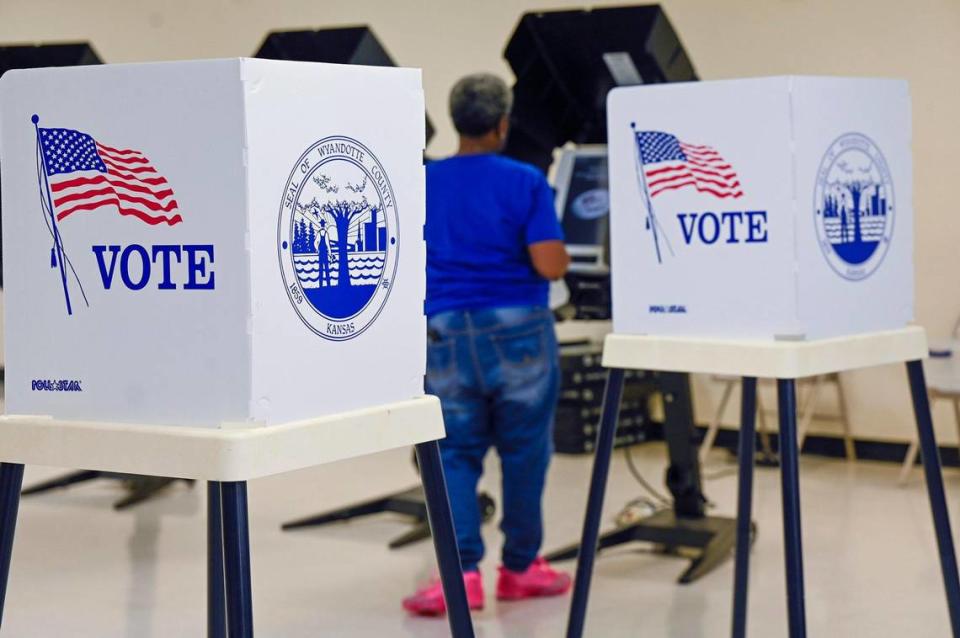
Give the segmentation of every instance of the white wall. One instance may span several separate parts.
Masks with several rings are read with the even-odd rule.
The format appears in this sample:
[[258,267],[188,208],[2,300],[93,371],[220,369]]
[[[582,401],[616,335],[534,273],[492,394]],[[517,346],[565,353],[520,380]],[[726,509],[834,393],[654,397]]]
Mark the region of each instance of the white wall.
[[[917,282],[917,320],[933,334],[946,334],[960,310],[960,256],[954,194],[958,177],[956,150],[960,145],[960,4],[955,0],[668,0],[662,1],[703,79],[791,73],[906,77],[911,83],[914,102]],[[446,94],[453,82],[464,73],[486,69],[510,77],[509,69],[501,58],[502,49],[520,14],[530,10],[583,6],[566,0],[480,1],[462,0],[380,0],[320,1],[294,0],[170,0],[154,3],[114,0],[0,0],[0,42],[87,39],[107,62],[119,62],[252,55],[266,32],[273,29],[370,24],[399,63],[424,68],[428,107],[439,132],[429,150],[437,156],[452,151],[455,139],[445,113]],[[859,436],[900,439],[910,435],[912,418],[904,374],[899,367],[853,373],[847,377],[855,428]],[[716,389],[702,381],[698,383],[700,419],[707,418]],[[947,441],[956,441],[950,413],[942,408],[934,415]]]

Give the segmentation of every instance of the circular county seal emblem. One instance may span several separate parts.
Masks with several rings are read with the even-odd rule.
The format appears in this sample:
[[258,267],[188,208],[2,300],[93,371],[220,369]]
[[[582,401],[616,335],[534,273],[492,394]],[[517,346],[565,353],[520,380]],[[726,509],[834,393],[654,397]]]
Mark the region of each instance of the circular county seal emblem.
[[312,331],[325,339],[342,341],[358,336],[375,321],[389,296],[398,261],[399,231],[395,197],[385,170],[374,154],[360,142],[345,136],[331,136],[316,142],[303,153],[290,173],[281,202],[277,237],[280,267],[287,294],[300,318]]
[[882,262],[889,248],[893,230],[895,210],[893,185],[889,168],[881,152],[871,139],[861,133],[847,133],[835,140],[824,155],[817,173],[814,195],[815,223],[820,247],[831,268],[841,276],[852,281],[862,280],[872,274]]

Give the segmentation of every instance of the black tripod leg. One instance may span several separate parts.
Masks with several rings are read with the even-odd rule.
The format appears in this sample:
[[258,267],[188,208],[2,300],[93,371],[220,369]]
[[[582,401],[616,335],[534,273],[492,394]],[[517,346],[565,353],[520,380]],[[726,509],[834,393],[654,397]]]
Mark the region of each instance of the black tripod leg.
[[100,478],[102,474],[100,471],[90,470],[82,470],[54,478],[37,484],[24,489],[21,493],[22,497],[62,488],[68,487],[75,484]]
[[397,549],[430,537],[431,534],[429,524],[426,522],[416,524],[408,531],[390,541],[388,545],[389,549]]
[[583,634],[591,578],[597,548],[600,520],[614,442],[624,380],[624,370],[614,368],[609,371],[605,392],[591,481],[581,541],[572,602],[568,621],[567,638],[580,638]]
[[743,377],[742,382],[741,417],[738,453],[739,470],[734,589],[732,634],[733,638],[744,638],[746,634],[749,569],[749,557],[751,546],[752,492],[753,486],[755,437],[756,399],[757,378]]
[[208,625],[207,638],[226,638],[225,574],[224,569],[221,493],[220,483],[210,481],[208,485],[207,519],[208,528],[207,533],[208,546],[207,599],[208,606],[207,615]]
[[953,638],[960,638],[960,581],[955,551],[945,496],[939,453],[935,438],[923,368],[921,361],[912,361],[907,363],[907,368],[921,449],[922,461],[938,544],[941,568],[948,605]]
[[247,497],[246,482],[221,482],[221,502],[222,512],[227,628],[229,638],[253,638],[253,618]]
[[0,468],[0,626],[2,626],[2,617],[12,556],[13,545],[24,469],[23,464],[1,463]]
[[131,489],[128,495],[114,503],[113,508],[118,511],[121,511],[148,500],[178,480],[174,478],[146,476],[136,476],[130,480]]
[[678,584],[688,584],[694,582],[708,573],[729,557],[734,548],[736,533],[733,527],[716,532],[712,538],[704,547],[700,555],[692,559],[688,569],[683,572],[678,580]]
[[387,505],[391,498],[389,496],[375,499],[354,505],[329,511],[324,513],[285,523],[282,526],[283,531],[305,527],[320,526],[335,522],[344,521],[354,518],[387,511]]
[[794,379],[777,379],[780,429],[781,467],[785,556],[789,634],[790,638],[802,638],[806,636],[805,615],[805,603],[800,510],[799,466],[799,452],[797,436],[796,411],[796,385]]
[[437,441],[430,441],[416,445],[416,451],[427,504],[428,516],[438,562],[443,590],[448,612],[448,620],[453,638],[473,638],[474,633],[468,605],[452,515]]

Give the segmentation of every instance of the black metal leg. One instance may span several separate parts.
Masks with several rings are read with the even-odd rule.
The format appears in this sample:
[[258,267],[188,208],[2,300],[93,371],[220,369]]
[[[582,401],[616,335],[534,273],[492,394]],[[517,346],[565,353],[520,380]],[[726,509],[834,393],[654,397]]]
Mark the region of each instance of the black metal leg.
[[0,468],[0,626],[2,626],[3,611],[12,555],[13,546],[24,468],[23,464],[1,463]]
[[221,501],[221,487],[219,482],[208,482],[207,521],[208,559],[207,582],[207,595],[208,609],[207,613],[208,627],[207,638],[226,638],[225,576],[224,567],[222,514]]
[[742,382],[741,419],[738,455],[739,467],[734,589],[732,633],[733,638],[744,638],[746,634],[749,569],[749,557],[751,545],[752,489],[753,485],[755,438],[756,398],[757,379],[752,377],[743,377]]
[[780,432],[781,474],[783,510],[785,557],[789,634],[790,638],[801,638],[806,636],[805,617],[805,602],[800,509],[799,469],[796,413],[796,385],[794,379],[777,379]]
[[246,482],[224,482],[220,484],[222,515],[227,628],[229,638],[253,638],[253,626],[251,578]]
[[924,471],[939,550],[941,568],[947,599],[953,638],[960,638],[960,579],[945,496],[940,459],[934,433],[924,373],[921,361],[912,361],[907,363],[907,368],[920,444]]
[[567,638],[580,638],[583,634],[591,578],[597,547],[600,521],[610,463],[612,454],[624,380],[624,371],[620,369],[610,369],[607,380],[593,468],[577,566],[573,595],[567,630]]
[[427,511],[438,562],[450,628],[454,638],[472,638],[474,633],[464,585],[459,553],[437,440],[416,445],[416,452],[426,499]]

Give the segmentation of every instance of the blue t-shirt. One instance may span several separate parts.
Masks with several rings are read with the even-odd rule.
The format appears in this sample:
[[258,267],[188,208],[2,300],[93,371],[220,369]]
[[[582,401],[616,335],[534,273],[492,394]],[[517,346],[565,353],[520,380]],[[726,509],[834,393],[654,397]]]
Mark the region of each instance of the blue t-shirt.
[[518,306],[547,306],[549,283],[532,266],[527,247],[541,241],[562,239],[562,232],[555,212],[552,190],[541,172],[532,166],[494,154],[459,155],[426,164],[426,221],[427,271],[426,314],[430,316],[447,310]]

